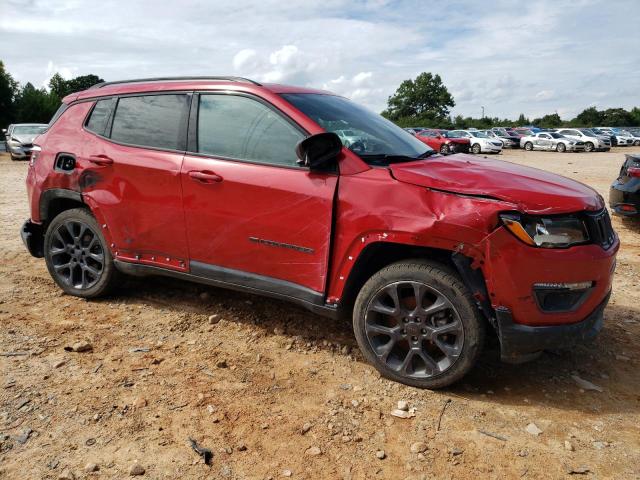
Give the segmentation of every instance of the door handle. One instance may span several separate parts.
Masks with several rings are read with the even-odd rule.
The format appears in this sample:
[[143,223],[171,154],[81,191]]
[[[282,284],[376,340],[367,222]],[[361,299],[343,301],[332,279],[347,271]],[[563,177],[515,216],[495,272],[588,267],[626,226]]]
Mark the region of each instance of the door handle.
[[93,155],[89,157],[89,161],[97,165],[111,165],[114,163],[112,158],[109,157],[105,155],[99,154],[101,155]]
[[187,174],[195,181],[208,184],[221,182],[224,179],[219,175],[218,175],[213,172],[204,170],[206,171],[191,171]]

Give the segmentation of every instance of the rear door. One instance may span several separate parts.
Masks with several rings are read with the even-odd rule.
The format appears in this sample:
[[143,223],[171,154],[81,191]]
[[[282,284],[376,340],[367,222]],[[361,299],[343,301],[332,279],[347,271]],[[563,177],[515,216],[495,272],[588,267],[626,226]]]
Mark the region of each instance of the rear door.
[[136,95],[101,100],[96,103],[84,127],[85,132],[93,137],[84,143],[81,161],[86,168],[82,173],[79,182],[86,201],[99,212],[108,227],[108,236],[118,259],[185,270],[188,253],[182,204],[180,174],[186,143],[186,130],[190,93],[172,93],[170,94]]
[[338,177],[336,173],[314,173],[296,164],[295,145],[308,135],[289,118],[269,104],[256,97],[246,95],[203,93],[194,98],[189,130],[189,150],[182,166],[182,185],[192,273],[224,281],[309,299],[314,302],[321,299],[325,286],[332,222],[333,201]]

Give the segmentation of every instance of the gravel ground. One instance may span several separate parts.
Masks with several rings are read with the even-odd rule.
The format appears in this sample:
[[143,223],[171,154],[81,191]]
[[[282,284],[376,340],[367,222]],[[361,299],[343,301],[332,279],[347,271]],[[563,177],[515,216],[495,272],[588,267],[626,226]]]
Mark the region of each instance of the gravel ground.
[[[382,379],[360,356],[349,325],[321,318],[283,302],[165,279],[129,279],[116,296],[93,302],[63,295],[50,278],[43,261],[28,256],[17,233],[28,212],[24,181],[27,165],[0,154],[0,403],[0,478],[20,479],[125,478],[134,474],[153,479],[378,478],[563,478],[572,476],[619,479],[640,478],[640,288],[640,224],[613,219],[622,242],[612,300],[606,311],[606,327],[593,345],[568,352],[547,353],[535,362],[519,366],[502,365],[489,351],[474,371],[457,386],[443,391],[420,391]],[[563,174],[594,186],[605,197],[626,153],[639,148],[615,148],[611,153],[565,154],[541,152],[505,151],[499,158]],[[210,466],[191,448],[190,438],[213,453]],[[397,418],[390,414],[400,400],[410,412],[409,418]],[[572,375],[601,386],[601,392],[581,388]],[[68,352],[63,348],[79,342],[89,342],[90,351]]]

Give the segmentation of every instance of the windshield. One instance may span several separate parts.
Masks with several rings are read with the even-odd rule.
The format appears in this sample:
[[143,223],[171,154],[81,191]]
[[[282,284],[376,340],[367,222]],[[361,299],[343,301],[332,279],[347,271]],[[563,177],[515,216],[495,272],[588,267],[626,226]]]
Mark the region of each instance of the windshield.
[[332,95],[318,94],[281,94],[285,99],[327,131],[336,132],[348,130],[356,135],[345,140],[343,135],[343,144],[366,161],[373,158],[379,159],[386,156],[394,157],[393,161],[397,161],[401,157],[407,157],[406,161],[418,158],[433,150],[415,137],[393,123],[361,106],[345,98]]
[[580,130],[583,134],[589,137],[596,137],[596,135],[591,131],[587,129],[584,129]]
[[487,133],[480,131],[473,131],[469,132],[473,137],[480,138],[490,138],[490,137]]
[[11,134],[18,135],[37,135],[43,132],[47,127],[45,126],[15,126]]

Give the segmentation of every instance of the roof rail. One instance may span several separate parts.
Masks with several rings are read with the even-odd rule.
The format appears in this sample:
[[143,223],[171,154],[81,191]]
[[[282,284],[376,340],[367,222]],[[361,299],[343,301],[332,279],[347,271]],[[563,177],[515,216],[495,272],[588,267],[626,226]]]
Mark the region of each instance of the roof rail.
[[120,84],[153,82],[166,81],[197,80],[217,80],[222,81],[245,82],[260,86],[261,84],[253,80],[247,78],[234,76],[186,76],[182,77],[160,77],[136,79],[105,82],[98,83],[90,87],[89,89],[93,89],[102,88],[106,86]]

